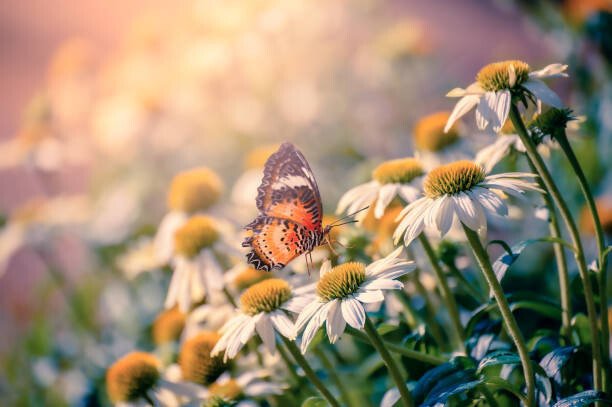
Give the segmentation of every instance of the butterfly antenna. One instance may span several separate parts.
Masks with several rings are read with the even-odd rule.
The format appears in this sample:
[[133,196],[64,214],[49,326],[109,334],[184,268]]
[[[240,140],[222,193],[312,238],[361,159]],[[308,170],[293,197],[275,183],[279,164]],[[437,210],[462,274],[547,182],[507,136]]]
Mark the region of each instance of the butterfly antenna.
[[346,219],[350,218],[359,213],[369,208],[369,206],[365,206],[367,207],[362,208],[339,219],[333,222],[329,225],[327,225],[331,227],[343,225],[349,223],[354,223],[358,221],[356,220],[352,220],[349,222],[338,224],[338,222],[342,222]]

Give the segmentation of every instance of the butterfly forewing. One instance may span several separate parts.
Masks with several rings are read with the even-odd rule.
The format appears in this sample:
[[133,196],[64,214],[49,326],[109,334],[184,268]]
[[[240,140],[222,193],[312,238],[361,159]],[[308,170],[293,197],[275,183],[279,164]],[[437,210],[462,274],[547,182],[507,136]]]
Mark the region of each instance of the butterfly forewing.
[[245,228],[253,233],[242,244],[246,247],[251,247],[251,251],[247,256],[248,262],[258,269],[267,270],[282,268],[292,260],[303,253],[310,251],[320,243],[322,236],[322,206],[317,184],[313,174],[304,156],[290,143],[284,143],[266,162],[263,179],[258,191],[256,202],[260,215]]

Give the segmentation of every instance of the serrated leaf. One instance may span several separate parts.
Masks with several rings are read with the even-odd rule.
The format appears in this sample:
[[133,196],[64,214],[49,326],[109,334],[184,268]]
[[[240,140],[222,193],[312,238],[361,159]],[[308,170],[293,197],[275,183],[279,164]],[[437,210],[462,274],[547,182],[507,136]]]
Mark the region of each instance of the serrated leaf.
[[520,357],[516,353],[508,351],[500,350],[501,351],[496,351],[488,355],[481,360],[477,368],[476,374],[480,374],[486,367],[501,365],[517,364],[520,363]]
[[561,400],[555,403],[553,407],[579,407],[586,406],[598,401],[606,403],[608,405],[612,405],[612,400],[606,398],[604,393],[593,390],[589,390],[571,396]]
[[327,407],[328,405],[327,401],[324,399],[320,397],[311,397],[304,400],[304,401],[301,405],[301,407]]

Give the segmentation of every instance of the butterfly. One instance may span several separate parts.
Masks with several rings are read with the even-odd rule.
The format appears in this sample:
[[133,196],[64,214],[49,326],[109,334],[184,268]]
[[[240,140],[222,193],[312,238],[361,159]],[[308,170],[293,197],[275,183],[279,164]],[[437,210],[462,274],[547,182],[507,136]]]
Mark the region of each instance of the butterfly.
[[251,232],[250,236],[246,237],[241,246],[252,249],[246,256],[248,263],[257,269],[267,271],[278,270],[283,268],[294,259],[304,253],[309,254],[318,246],[327,242],[332,248],[329,234],[332,227],[341,225],[335,223],[323,227],[322,222],[323,215],[321,198],[315,177],[303,154],[292,143],[285,142],[268,159],[264,168],[264,175],[257,194],[256,205],[260,213],[252,222],[245,226],[246,230]]

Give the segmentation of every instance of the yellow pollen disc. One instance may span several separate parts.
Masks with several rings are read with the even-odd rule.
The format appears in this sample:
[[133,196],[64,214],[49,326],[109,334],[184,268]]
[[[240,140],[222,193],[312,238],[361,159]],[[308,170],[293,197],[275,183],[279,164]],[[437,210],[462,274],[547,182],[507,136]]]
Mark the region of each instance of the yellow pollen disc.
[[176,306],[174,308],[161,312],[154,321],[152,328],[152,336],[154,344],[161,345],[178,340],[184,328],[186,316]]
[[149,353],[141,352],[132,352],[119,359],[107,370],[106,377],[106,386],[109,397],[113,403],[128,401],[134,401],[146,395],[147,391],[154,387],[160,376],[159,370],[161,365],[157,358]]
[[169,190],[167,199],[169,209],[189,213],[205,210],[217,202],[223,191],[223,183],[217,174],[208,168],[204,167],[182,172],[175,176],[171,183]]
[[206,386],[212,383],[223,373],[227,366],[223,363],[223,359],[221,355],[213,357],[210,354],[220,337],[216,332],[204,331],[186,341],[182,346],[179,357],[179,363],[181,370],[183,379],[195,383]]
[[210,217],[203,215],[197,215],[192,217],[182,226],[175,232],[174,238],[175,250],[177,253],[189,258],[196,256],[202,249],[212,246],[219,238],[219,233],[216,228],[214,222]]
[[279,146],[278,144],[272,144],[255,148],[248,153],[244,161],[244,165],[246,169],[254,169],[263,168],[267,160],[272,154],[278,150]]
[[364,264],[357,262],[350,262],[339,265],[335,267],[321,278],[317,284],[317,293],[319,297],[327,301],[344,298],[356,292],[364,281],[366,277]]
[[260,282],[253,285],[244,292],[240,299],[242,310],[249,315],[255,315],[261,312],[271,312],[278,309],[283,303],[291,298],[292,293],[289,284],[284,280],[275,278],[271,278]]
[[459,134],[454,124],[446,134],[444,128],[450,116],[450,112],[443,111],[431,114],[418,121],[414,129],[414,142],[417,150],[435,152],[440,151],[453,144],[459,140]]
[[424,172],[420,162],[416,159],[412,158],[406,158],[402,159],[399,159],[387,161],[381,164],[376,168],[374,170],[371,177],[382,184],[393,183],[408,183],[417,177],[423,175]]
[[484,180],[486,176],[484,169],[474,162],[463,160],[440,166],[430,172],[425,179],[423,186],[426,197],[434,199],[444,195],[452,195],[469,190]]
[[234,278],[234,283],[239,290],[243,290],[248,288],[253,285],[266,279],[272,278],[273,274],[269,272],[258,270],[252,267],[247,267]]
[[211,395],[223,398],[229,400],[235,400],[239,399],[242,394],[242,389],[235,379],[231,379],[221,384],[217,383],[210,384],[209,389]]
[[[517,60],[508,60],[487,65],[480,70],[476,76],[476,80],[485,91],[498,91],[506,89],[511,89],[522,84],[528,80],[528,75],[530,71],[530,67],[527,63]],[[515,82],[511,84],[510,70],[511,65],[514,69],[515,75]]]

